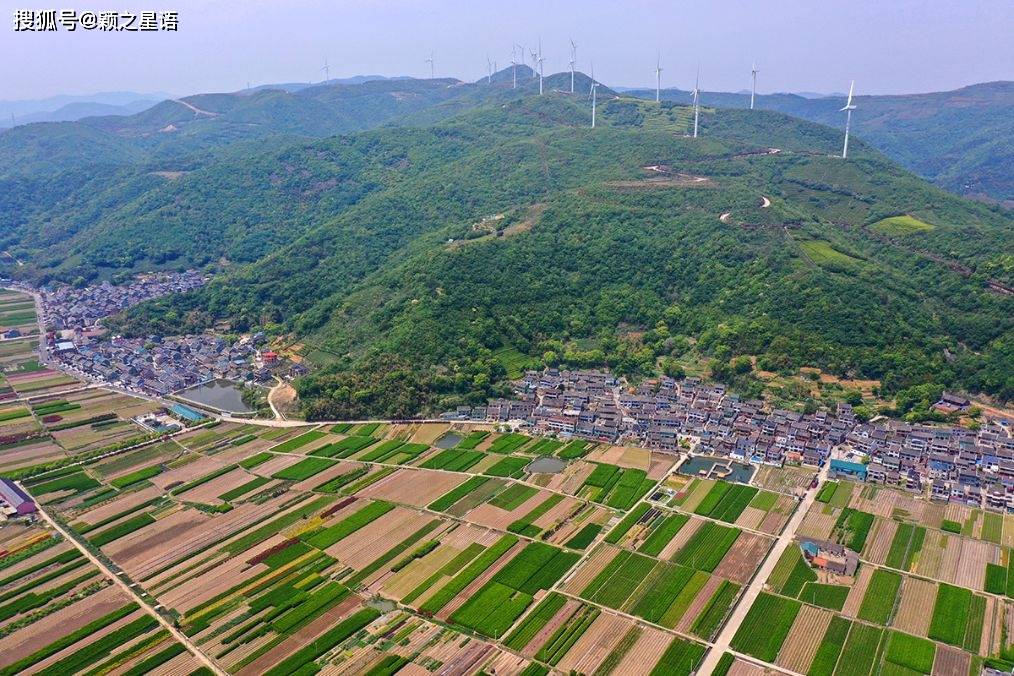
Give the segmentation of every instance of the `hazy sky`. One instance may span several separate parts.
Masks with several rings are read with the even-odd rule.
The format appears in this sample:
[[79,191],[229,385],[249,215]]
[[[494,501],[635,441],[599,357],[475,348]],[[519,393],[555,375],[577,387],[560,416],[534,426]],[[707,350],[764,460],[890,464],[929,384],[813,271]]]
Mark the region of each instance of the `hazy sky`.
[[[325,55],[333,77],[367,74],[427,76],[426,57],[433,49],[437,75],[474,79],[484,73],[487,52],[502,68],[509,63],[512,40],[531,49],[541,35],[547,73],[567,69],[569,35],[578,43],[578,68],[587,72],[592,61],[597,78],[607,84],[632,86],[653,83],[656,52],[663,53],[663,86],[690,87],[698,59],[702,70],[702,89],[736,90],[748,87],[751,60],[758,60],[758,91],[843,91],[854,77],[858,93],[899,93],[943,90],[977,82],[1014,78],[1014,0],[714,0],[682,1],[610,0],[561,1],[551,0],[152,0],[148,2],[64,0],[55,5],[26,0],[0,0],[5,14],[0,41],[0,100],[117,90],[168,91],[177,94],[236,90],[249,83],[320,80]],[[177,10],[181,19],[178,33],[14,33],[14,9],[51,9]]]

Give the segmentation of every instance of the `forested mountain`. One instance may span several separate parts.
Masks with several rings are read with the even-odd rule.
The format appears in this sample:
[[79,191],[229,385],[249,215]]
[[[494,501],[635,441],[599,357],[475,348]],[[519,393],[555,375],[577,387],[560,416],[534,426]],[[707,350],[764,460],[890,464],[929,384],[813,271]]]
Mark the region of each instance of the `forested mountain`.
[[[887,393],[930,381],[1013,397],[1012,296],[1003,291],[1014,283],[1010,213],[963,200],[930,186],[859,142],[848,162],[835,157],[839,132],[768,111],[704,110],[700,139],[687,138],[691,116],[688,107],[616,98],[602,103],[598,128],[590,129],[587,99],[560,93],[499,101],[430,126],[383,129],[303,144],[244,161],[244,183],[274,192],[248,193],[250,213],[295,214],[302,224],[298,238],[250,265],[234,267],[201,292],[139,307],[115,327],[130,332],[197,330],[227,319],[239,330],[259,326],[291,333],[319,370],[298,385],[309,416],[404,415],[477,400],[501,391],[508,369],[528,362],[611,367],[621,373],[644,374],[691,348],[713,359],[719,372],[746,354],[768,371],[811,364],[839,374],[881,379]],[[180,183],[175,205],[201,205],[205,187],[222,185],[240,165],[211,166]]]
[[[856,103],[858,107],[853,116],[853,133],[910,170],[957,194],[989,198],[1014,205],[1014,95],[1014,81],[1001,81],[973,85],[952,91],[922,94],[883,96],[857,96]],[[757,95],[755,104],[757,108],[776,111],[837,128],[843,127],[842,97],[806,98],[792,94]],[[750,94],[703,92],[700,99],[704,105],[728,108],[749,108]],[[662,90],[662,98],[684,104],[690,103],[692,93],[675,89]],[[636,90],[628,93],[645,98],[654,98],[654,90]]]

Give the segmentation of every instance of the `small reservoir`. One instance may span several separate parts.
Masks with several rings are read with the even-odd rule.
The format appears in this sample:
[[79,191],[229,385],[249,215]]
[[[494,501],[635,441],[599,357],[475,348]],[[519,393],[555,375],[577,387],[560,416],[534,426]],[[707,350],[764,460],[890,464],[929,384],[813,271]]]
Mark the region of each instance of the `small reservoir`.
[[446,449],[454,447],[464,438],[459,434],[453,431],[449,431],[436,441],[434,445],[438,448],[442,449]]
[[544,456],[533,461],[526,466],[525,471],[529,473],[559,473],[567,466],[567,462],[558,458],[550,456]]
[[748,484],[756,470],[752,465],[736,462],[726,458],[705,456],[691,456],[679,468],[679,473],[700,478],[719,479]]
[[177,392],[177,396],[212,409],[233,413],[250,413],[255,411],[242,401],[242,388],[232,381],[224,380],[215,380]]

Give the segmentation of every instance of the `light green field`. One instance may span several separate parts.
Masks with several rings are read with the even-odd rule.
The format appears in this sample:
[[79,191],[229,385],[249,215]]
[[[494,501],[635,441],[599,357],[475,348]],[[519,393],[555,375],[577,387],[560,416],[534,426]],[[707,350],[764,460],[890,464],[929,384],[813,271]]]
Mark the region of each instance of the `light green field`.
[[885,218],[870,226],[870,229],[878,233],[890,236],[903,236],[919,232],[926,232],[935,229],[935,226],[908,215]]
[[845,267],[852,267],[860,265],[864,262],[853,257],[834,249],[830,243],[822,240],[808,240],[799,243],[801,247],[807,256],[817,265],[825,265]]

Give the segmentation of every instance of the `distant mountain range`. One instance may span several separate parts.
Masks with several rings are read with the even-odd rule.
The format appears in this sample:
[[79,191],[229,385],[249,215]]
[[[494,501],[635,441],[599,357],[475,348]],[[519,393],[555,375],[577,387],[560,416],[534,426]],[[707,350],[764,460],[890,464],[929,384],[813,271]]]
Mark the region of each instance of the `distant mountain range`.
[[106,115],[130,115],[141,111],[171,96],[163,92],[153,93],[121,92],[103,92],[87,95],[60,95],[42,99],[26,100],[0,100],[0,128],[12,127],[12,116],[15,125],[48,122],[71,121],[91,116]]

